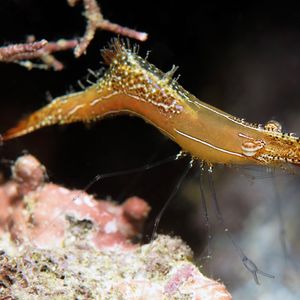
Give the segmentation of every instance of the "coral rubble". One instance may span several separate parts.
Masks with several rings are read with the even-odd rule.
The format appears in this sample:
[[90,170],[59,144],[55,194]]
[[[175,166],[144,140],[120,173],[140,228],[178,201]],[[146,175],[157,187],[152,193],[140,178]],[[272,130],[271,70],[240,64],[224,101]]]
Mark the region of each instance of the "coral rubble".
[[121,206],[109,201],[97,200],[92,196],[81,190],[71,190],[55,184],[45,182],[45,169],[33,156],[25,155],[17,160],[12,168],[12,179],[0,186],[0,299],[202,299],[232,299],[224,285],[204,276],[192,262],[192,250],[178,238],[159,235],[155,241],[144,245],[134,244],[131,239],[140,235],[143,224],[150,210],[149,204],[137,197],[130,197]]

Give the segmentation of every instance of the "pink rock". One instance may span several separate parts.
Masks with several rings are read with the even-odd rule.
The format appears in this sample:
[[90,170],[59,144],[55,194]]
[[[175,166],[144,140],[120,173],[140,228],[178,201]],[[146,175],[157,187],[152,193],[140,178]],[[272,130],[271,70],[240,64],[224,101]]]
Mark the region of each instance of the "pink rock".
[[29,192],[34,190],[41,185],[44,181],[46,174],[45,168],[36,158],[31,155],[25,155],[18,158],[12,168],[12,175],[13,179],[18,185],[20,195],[25,195]]
[[[135,247],[129,240],[139,234],[145,220],[150,210],[149,205],[143,200],[137,197],[133,197],[125,201],[124,205],[117,205],[108,201],[97,200],[92,196],[83,191],[68,189],[52,183],[44,183],[45,169],[32,155],[25,155],[18,159],[12,169],[13,175],[13,180],[0,187],[1,210],[0,219],[0,225],[3,229],[4,225],[9,223],[12,236],[19,243],[30,243],[41,248],[47,248],[58,247],[67,242],[81,242],[83,247],[94,246],[98,248],[120,246],[130,249]],[[72,230],[77,230],[76,234],[71,235]]]
[[150,206],[144,201],[142,200],[138,197],[130,197],[125,201],[123,205],[124,213],[125,217],[129,219],[138,221],[146,218],[150,210]]
[[185,265],[180,268],[172,277],[165,286],[164,292],[170,297],[176,293],[180,290],[180,293],[191,290],[193,291],[193,299],[198,300],[207,300],[211,299],[220,300],[228,300],[232,299],[231,296],[222,283],[213,280],[208,278],[199,272],[199,270],[191,265]]
[[174,294],[182,284],[183,283],[193,276],[193,268],[189,265],[180,269],[169,281],[166,285],[165,288],[165,293],[169,294],[170,295]]
[[[33,156],[25,155],[17,159],[12,169],[12,180],[0,185],[0,237],[5,232],[9,232],[19,254],[12,261],[20,260],[22,267],[26,261],[26,268],[21,267],[22,276],[18,273],[15,278],[15,282],[25,277],[28,286],[20,289],[20,284],[12,285],[8,294],[15,294],[16,298],[29,299],[34,289],[43,299],[43,295],[54,295],[58,292],[69,293],[66,299],[70,298],[74,288],[82,289],[89,295],[94,293],[95,298],[102,294],[111,298],[134,299],[180,299],[184,296],[194,300],[230,300],[231,298],[224,285],[206,277],[191,263],[192,251],[180,239],[167,236],[159,236],[151,243],[144,245],[133,244],[130,240],[140,234],[145,220],[151,208],[143,199],[136,197],[128,198],[121,206],[109,201],[98,200],[81,190],[71,190],[53,183],[44,183],[46,170]],[[49,265],[48,270],[56,274],[50,278],[56,282],[47,286],[48,279],[43,281],[45,264]],[[74,280],[64,281],[65,274]],[[66,287],[66,284],[75,284],[75,288]],[[57,270],[62,270],[60,276],[56,275]],[[1,274],[1,264],[5,261],[0,259],[0,276]],[[43,259],[36,259],[37,252]],[[35,285],[44,288],[37,291]],[[41,267],[31,267],[38,263]]]
[[12,209],[14,203],[18,197],[18,189],[17,185],[13,182],[9,182],[0,186],[0,233],[8,229],[7,226],[8,228],[9,219],[13,210],[13,207]]

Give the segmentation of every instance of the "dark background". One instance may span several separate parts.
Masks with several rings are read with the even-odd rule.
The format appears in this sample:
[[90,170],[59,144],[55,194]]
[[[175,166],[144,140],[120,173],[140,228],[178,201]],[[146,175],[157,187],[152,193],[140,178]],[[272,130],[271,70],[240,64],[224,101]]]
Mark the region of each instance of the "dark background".
[[[282,123],[285,131],[300,132],[299,114],[300,110],[300,5],[240,5],[229,4],[221,5],[216,2],[185,1],[178,4],[172,1],[100,1],[104,17],[114,22],[149,33],[149,40],[139,45],[142,57],[150,49],[149,61],[164,71],[168,71],[173,64],[178,65],[181,76],[178,82],[199,98],[225,111],[253,122],[263,123],[274,118]],[[46,128],[21,138],[7,142],[0,150],[1,158],[14,159],[24,151],[32,153],[48,168],[50,180],[72,188],[84,188],[96,174],[134,168],[169,156],[178,152],[179,148],[155,129],[138,118],[120,116],[98,122],[88,128],[82,124]],[[253,251],[247,245],[252,227],[262,231],[262,225],[255,227],[261,221],[264,225],[268,219],[277,223],[265,235],[272,235],[278,243],[278,216],[274,197],[264,193],[273,193],[272,181],[278,180],[284,209],[290,205],[283,220],[292,220],[291,212],[300,211],[296,201],[299,177],[284,173],[274,176],[265,169],[253,170],[218,166],[213,175],[220,203],[229,227],[254,258],[259,254],[269,250],[270,245],[264,246],[259,237],[255,239],[256,247]],[[87,74],[87,68],[96,69],[101,67],[100,51],[114,35],[108,32],[98,31],[85,56],[75,59],[71,51],[55,55],[67,66],[62,72],[34,70],[29,71],[15,64],[0,64],[0,133],[13,126],[21,117],[48,103],[46,97],[47,91],[54,97],[65,94],[71,85],[78,89],[76,82]],[[85,29],[85,20],[82,16],[82,4],[70,9],[65,0],[6,0],[0,2],[0,43],[4,45],[25,41],[26,35],[33,34],[39,39],[54,40],[81,36]],[[155,217],[173,189],[188,160],[171,163],[137,175],[114,177],[95,184],[89,191],[101,197],[110,197],[121,202],[128,196],[137,195],[145,198],[153,208],[152,213],[146,227],[145,239],[150,235]],[[159,231],[182,236],[194,250],[203,264],[207,249],[207,237],[201,211],[199,189],[199,168],[194,168],[164,216]],[[239,287],[244,291],[249,284],[253,290],[247,294],[257,299],[265,293],[274,297],[272,286],[258,289],[252,281],[250,274],[245,271],[233,247],[229,245],[229,250],[221,250],[228,241],[216,221],[212,220],[212,227],[216,227],[213,239],[217,241],[215,247],[213,243],[209,271],[215,278],[221,278],[239,298]],[[269,202],[266,215],[260,215],[255,210],[264,200]],[[296,295],[295,289],[286,288],[286,278],[280,291],[287,291],[286,298]],[[274,262],[261,257],[260,264],[268,271]],[[298,226],[297,222],[290,225],[296,235]],[[290,249],[297,254],[299,243]],[[278,275],[282,271],[280,267],[274,271]],[[234,256],[231,262],[226,255]],[[2,168],[7,174],[7,168],[2,164]],[[288,238],[293,239],[293,235],[289,233]]]

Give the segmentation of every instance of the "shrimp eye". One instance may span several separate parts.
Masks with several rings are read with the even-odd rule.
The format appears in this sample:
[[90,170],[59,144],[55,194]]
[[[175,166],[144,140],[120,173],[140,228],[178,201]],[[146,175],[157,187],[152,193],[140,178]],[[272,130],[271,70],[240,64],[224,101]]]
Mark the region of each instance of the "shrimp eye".
[[282,126],[279,122],[274,120],[271,120],[267,122],[264,127],[265,129],[266,130],[276,132],[282,132]]
[[263,141],[259,140],[248,140],[243,142],[241,147],[242,151],[245,156],[250,157],[254,156],[257,152],[259,150],[263,148],[265,144]]

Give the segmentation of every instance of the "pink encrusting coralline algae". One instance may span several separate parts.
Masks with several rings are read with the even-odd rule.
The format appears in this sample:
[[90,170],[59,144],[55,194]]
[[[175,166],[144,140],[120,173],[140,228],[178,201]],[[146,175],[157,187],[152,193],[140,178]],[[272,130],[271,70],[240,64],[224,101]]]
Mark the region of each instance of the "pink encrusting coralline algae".
[[137,197],[128,198],[121,206],[110,201],[98,200],[81,190],[70,190],[57,184],[45,182],[46,170],[37,159],[30,155],[25,155],[17,159],[12,169],[12,179],[0,185],[0,299],[200,299],[232,299],[224,285],[204,276],[192,262],[192,251],[178,238],[159,235],[153,242],[143,245],[133,243],[131,239],[141,235],[142,229],[151,207],[142,199]]
[[133,237],[139,234],[143,224],[150,210],[149,205],[143,200],[137,197],[133,197],[126,200],[123,205],[117,205],[112,202],[102,200],[98,201],[92,196],[83,191],[75,190],[70,190],[58,185],[51,183],[45,183],[45,169],[33,156],[27,155],[19,158],[16,162],[12,169],[13,179],[1,187],[0,192],[2,196],[1,201],[2,207],[1,211],[3,216],[2,227],[9,223],[10,232],[14,240],[23,243],[29,243],[40,248],[48,248],[59,247],[70,238],[70,231],[75,230],[76,224],[87,227],[93,227],[87,233],[84,242],[88,242],[98,248],[119,246],[131,248],[135,246],[129,240]]

